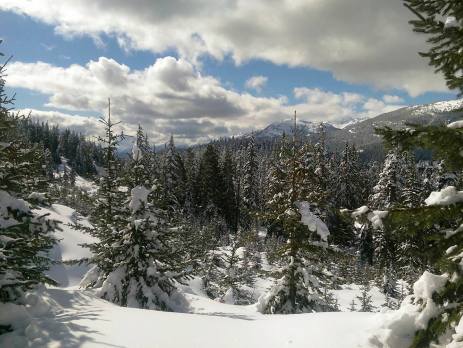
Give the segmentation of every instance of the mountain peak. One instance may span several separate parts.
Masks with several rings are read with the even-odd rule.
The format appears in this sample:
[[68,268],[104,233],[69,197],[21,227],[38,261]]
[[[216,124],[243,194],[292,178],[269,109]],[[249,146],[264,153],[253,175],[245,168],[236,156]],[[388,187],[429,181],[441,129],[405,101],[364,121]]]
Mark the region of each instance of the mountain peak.
[[[279,121],[272,123],[264,128],[245,135],[245,137],[249,137],[252,135],[256,138],[264,139],[265,138],[270,138],[279,137],[285,134],[292,134],[294,125],[294,119],[284,119],[286,120]],[[297,128],[299,132],[306,136],[313,134],[318,133],[321,124],[323,124],[327,131],[338,129],[330,124],[325,122],[321,123],[319,122],[314,122],[300,119],[302,120],[297,120]]]

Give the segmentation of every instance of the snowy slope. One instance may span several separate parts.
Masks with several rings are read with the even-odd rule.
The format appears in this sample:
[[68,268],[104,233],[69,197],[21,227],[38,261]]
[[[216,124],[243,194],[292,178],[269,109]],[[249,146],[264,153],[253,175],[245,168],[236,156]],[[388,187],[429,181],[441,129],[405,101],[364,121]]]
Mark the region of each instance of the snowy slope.
[[[211,348],[222,347],[263,347],[268,348],[297,347],[335,348],[374,347],[367,342],[369,337],[380,330],[384,320],[390,313],[369,313],[347,312],[353,298],[360,295],[359,285],[352,284],[334,292],[343,312],[318,313],[291,315],[265,315],[258,313],[256,305],[240,306],[222,303],[209,299],[202,290],[202,281],[195,277],[186,285],[180,286],[180,290],[185,296],[189,304],[188,313],[170,313],[121,307],[98,298],[93,290],[81,290],[76,286],[88,268],[87,266],[71,266],[55,264],[48,273],[60,283],[61,288],[51,288],[39,291],[39,297],[31,296],[25,309],[18,306],[0,314],[0,325],[6,314],[8,321],[12,316],[17,319],[17,330],[12,333],[0,336],[0,347],[158,347],[162,348],[185,347]],[[78,244],[93,242],[93,238],[67,225],[78,222],[85,226],[90,226],[87,220],[80,218],[73,209],[55,203],[52,207],[39,209],[42,214],[49,214],[50,219],[61,221],[62,231],[55,232],[59,242],[51,252],[55,260],[60,261],[90,257],[89,251]],[[272,283],[271,279],[259,278],[256,285],[256,295],[263,293]],[[384,296],[374,286],[370,293],[377,308],[384,302]],[[265,269],[273,267],[264,262]]]
[[[184,348],[188,347],[209,348],[228,348],[251,347],[279,348],[288,347],[340,348],[369,347],[365,344],[367,337],[378,328],[384,314],[358,313],[327,313],[288,315],[264,315],[250,312],[248,307],[233,306],[203,301],[204,311],[200,314],[181,314],[119,307],[108,302],[97,298],[88,291],[64,289],[48,289],[47,294],[51,309],[46,314],[32,319],[26,331],[26,339],[30,347],[135,347]],[[12,338],[2,334],[0,338],[0,345],[11,346]]]
[[[77,260],[89,257],[90,253],[88,249],[79,245],[83,243],[91,243],[96,240],[89,235],[72,227],[77,223],[83,226],[87,227],[91,226],[87,220],[79,215],[75,210],[66,206],[58,204],[54,204],[50,207],[37,209],[40,214],[48,214],[48,219],[59,221],[61,231],[56,231],[55,236],[60,242],[54,246],[51,252],[52,259],[59,262],[62,261]],[[88,269],[88,265],[66,265],[59,263],[52,265],[47,273],[50,277],[57,281],[61,287],[77,286],[80,281]]]

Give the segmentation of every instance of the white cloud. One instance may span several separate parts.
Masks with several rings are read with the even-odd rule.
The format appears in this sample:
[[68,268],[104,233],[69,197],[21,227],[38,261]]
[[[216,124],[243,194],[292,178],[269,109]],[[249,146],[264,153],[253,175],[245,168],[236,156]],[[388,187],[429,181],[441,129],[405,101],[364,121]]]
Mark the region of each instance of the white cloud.
[[404,99],[399,96],[393,95],[384,95],[383,98],[384,102],[389,103],[403,103],[404,101]]
[[173,0],[134,0],[129,2],[122,0],[2,0],[0,8],[27,15],[54,26],[57,33],[67,36],[88,35],[98,42],[102,33],[115,36],[122,47],[127,50],[139,49],[160,52],[175,48],[182,57],[194,62],[201,55],[206,53],[218,59],[230,55],[238,64],[251,59],[263,59],[278,64],[312,67],[332,72],[335,78],[352,83],[366,83],[381,89],[401,88],[413,96],[429,91],[447,91],[442,77],[433,73],[426,61],[418,56],[417,52],[426,48],[424,36],[413,33],[407,21],[414,17],[402,6],[402,0],[257,0],[253,1],[235,0],[201,0],[197,1]]
[[25,88],[48,96],[46,107],[71,112],[33,110],[34,117],[64,126],[74,128],[86,134],[94,134],[102,130],[95,118],[79,116],[81,112],[89,112],[98,115],[105,115],[107,106],[107,98],[111,96],[112,114],[117,119],[122,121],[125,133],[134,133],[138,124],[142,125],[150,134],[155,143],[165,142],[170,133],[174,133],[180,143],[190,143],[206,141],[216,137],[242,133],[265,126],[272,122],[287,118],[296,109],[302,119],[314,121],[324,121],[341,124],[360,116],[372,116],[402,106],[385,100],[369,99],[357,93],[338,93],[302,87],[295,88],[293,92],[299,102],[289,105],[287,97],[273,98],[256,97],[246,93],[240,93],[223,87],[219,81],[210,76],[204,76],[188,61],[171,57],[158,58],[152,65],[142,70],[134,70],[111,59],[102,57],[95,61],[91,61],[84,66],[74,64],[67,67],[58,67],[43,62],[31,63],[13,62],[8,67],[7,86]]
[[245,83],[245,87],[248,89],[253,89],[257,91],[259,93],[266,84],[268,80],[269,79],[265,76],[259,75],[257,76],[253,76],[246,81]]

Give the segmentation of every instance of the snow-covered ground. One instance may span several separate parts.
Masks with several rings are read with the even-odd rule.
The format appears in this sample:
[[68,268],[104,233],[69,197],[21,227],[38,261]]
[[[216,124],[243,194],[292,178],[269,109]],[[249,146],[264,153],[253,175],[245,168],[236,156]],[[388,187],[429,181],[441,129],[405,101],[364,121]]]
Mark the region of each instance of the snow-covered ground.
[[[180,288],[189,302],[189,313],[173,313],[120,307],[98,298],[92,290],[78,289],[77,285],[86,270],[86,266],[70,266],[58,264],[52,267],[49,274],[60,283],[60,287],[39,290],[40,296],[30,296],[26,311],[18,306],[0,314],[0,324],[15,315],[17,332],[0,335],[0,347],[158,347],[162,348],[179,347],[223,348],[228,347],[263,347],[267,348],[298,347],[335,348],[374,347],[367,343],[368,337],[380,327],[386,314],[382,313],[370,313],[348,312],[349,305],[353,298],[360,295],[359,286],[354,284],[335,291],[341,308],[344,312],[318,313],[291,315],[264,315],[257,312],[256,305],[240,306],[222,303],[209,299],[202,290],[200,278],[193,278],[187,285]],[[62,231],[56,233],[60,241],[53,251],[53,256],[58,262],[90,256],[87,250],[77,244],[92,242],[92,238],[68,225],[78,222],[88,227],[88,221],[78,218],[78,214],[72,209],[62,205],[55,204],[48,208],[41,208],[42,213],[49,213],[50,218],[63,222]],[[373,288],[371,293],[374,305],[379,307],[385,300],[377,289]],[[263,279],[258,282],[256,291],[262,292],[272,283]]]
[[91,243],[96,240],[89,235],[72,227],[76,223],[86,227],[91,226],[87,220],[81,216],[73,209],[63,205],[58,204],[54,204],[50,207],[37,209],[40,214],[48,214],[48,218],[54,220],[61,222],[60,227],[61,231],[55,232],[55,237],[60,241],[54,247],[51,252],[52,259],[58,262],[52,265],[50,269],[47,273],[50,277],[58,282],[61,287],[70,287],[77,286],[85,273],[88,271],[89,267],[84,264],[79,265],[77,264],[69,265],[61,263],[64,261],[77,260],[89,257],[90,253],[88,249],[79,245],[85,243]]

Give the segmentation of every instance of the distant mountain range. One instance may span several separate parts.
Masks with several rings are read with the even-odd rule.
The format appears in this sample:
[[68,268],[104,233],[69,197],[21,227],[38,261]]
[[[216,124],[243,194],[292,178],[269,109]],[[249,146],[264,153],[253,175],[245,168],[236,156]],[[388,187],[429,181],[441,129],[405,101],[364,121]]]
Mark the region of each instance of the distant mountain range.
[[[427,125],[447,124],[463,117],[463,98],[458,100],[446,101],[430,104],[406,107],[370,118],[353,122],[342,128],[338,128],[328,123],[324,123],[328,146],[334,150],[338,150],[344,147],[345,143],[355,144],[358,148],[366,150],[369,148],[381,146],[382,142],[381,137],[375,134],[375,128],[379,128],[387,126],[394,128],[398,128],[402,127],[407,123]],[[282,136],[284,134],[291,135],[293,127],[293,120],[288,119],[283,121],[270,124],[265,128],[243,136],[244,137],[249,137],[253,134],[257,141],[263,141]],[[313,139],[317,137],[320,127],[320,123],[313,122],[305,120],[298,120],[297,124],[298,134]]]
[[[338,151],[344,148],[346,142],[355,145],[364,152],[367,158],[379,159],[382,155],[384,151],[381,137],[375,134],[375,128],[388,126],[394,128],[398,128],[402,127],[407,123],[427,125],[447,124],[456,120],[463,119],[463,99],[446,101],[429,104],[406,107],[370,118],[356,121],[349,124],[342,128],[338,128],[331,124],[324,122],[326,134],[326,141],[329,148],[333,151]],[[282,121],[273,123],[262,129],[237,137],[230,141],[239,141],[253,136],[258,143],[262,143],[275,140],[284,134],[288,135],[292,135],[293,125],[293,120],[287,119]],[[298,136],[306,137],[310,140],[316,141],[319,133],[320,123],[299,119],[297,123]],[[128,136],[120,143],[119,153],[130,153],[135,137],[131,136]],[[157,149],[162,152],[164,148],[158,147]]]

